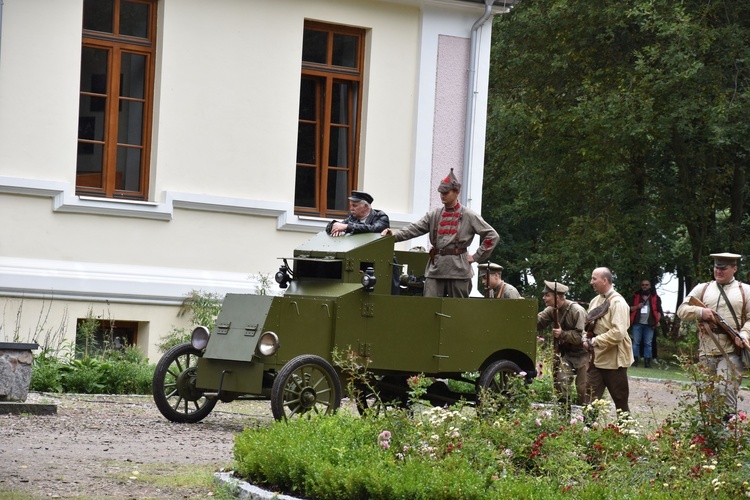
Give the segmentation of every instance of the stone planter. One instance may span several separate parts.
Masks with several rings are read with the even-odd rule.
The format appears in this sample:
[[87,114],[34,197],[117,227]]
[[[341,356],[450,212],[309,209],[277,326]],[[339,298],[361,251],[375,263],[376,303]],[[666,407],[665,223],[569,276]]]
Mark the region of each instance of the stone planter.
[[0,342],[0,402],[22,402],[26,401],[31,380],[32,366],[33,356],[32,351],[39,348],[38,343]]

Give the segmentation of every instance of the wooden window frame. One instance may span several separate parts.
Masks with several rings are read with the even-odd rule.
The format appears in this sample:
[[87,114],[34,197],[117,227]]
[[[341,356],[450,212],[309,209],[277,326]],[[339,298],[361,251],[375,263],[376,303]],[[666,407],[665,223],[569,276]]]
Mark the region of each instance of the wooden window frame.
[[[324,82],[317,88],[322,88],[324,92],[316,91],[316,119],[315,164],[296,163],[296,167],[315,168],[315,207],[297,206],[295,193],[295,214],[302,215],[326,217],[346,217],[348,210],[328,209],[328,177],[331,172],[344,170],[348,172],[347,194],[357,187],[361,125],[361,115],[363,96],[364,64],[366,33],[364,29],[305,20],[304,28],[328,32],[327,63],[301,62],[301,79],[308,78]],[[331,166],[329,158],[331,136],[330,131],[332,127],[344,127],[340,124],[331,124],[332,87],[336,82],[348,82],[353,84],[349,89],[348,99],[357,101],[351,103],[347,128],[350,130],[347,143],[347,167]],[[356,36],[358,40],[355,68],[332,65],[334,33]],[[298,123],[312,123],[298,118]]]
[[[102,141],[78,139],[78,144],[103,145],[102,187],[78,185],[78,173],[76,185],[76,194],[90,196],[122,199],[147,200],[149,189],[155,72],[157,12],[158,0],[126,0],[132,3],[149,5],[148,33],[146,38],[142,38],[119,34],[120,7],[124,0],[114,0],[113,33],[107,33],[82,29],[82,48],[87,47],[107,51],[108,57],[106,91],[105,126],[105,133]],[[118,143],[118,120],[121,101],[143,102],[142,133],[142,144],[138,146]],[[120,96],[122,53],[128,53],[142,56],[146,58],[143,99]],[[141,163],[139,185],[137,191],[116,188],[117,174],[117,154],[120,146],[141,150]],[[102,94],[80,91],[80,95],[101,97]]]

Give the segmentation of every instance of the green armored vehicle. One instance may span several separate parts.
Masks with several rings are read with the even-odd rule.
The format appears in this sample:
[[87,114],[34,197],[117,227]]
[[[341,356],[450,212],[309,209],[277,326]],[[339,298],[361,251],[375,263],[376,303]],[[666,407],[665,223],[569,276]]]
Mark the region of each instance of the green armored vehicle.
[[[342,398],[342,374],[332,362],[332,350],[351,351],[370,359],[369,369],[375,376],[377,389],[383,401],[408,401],[406,378],[420,373],[440,379],[464,380],[467,372],[480,372],[476,388],[501,391],[508,375],[524,372],[529,379],[535,376],[537,303],[532,300],[502,300],[479,298],[437,298],[421,296],[422,275],[430,255],[424,252],[394,252],[394,238],[369,233],[334,238],[322,231],[294,251],[293,257],[284,260],[275,280],[285,291],[283,296],[227,294],[213,331],[197,326],[190,342],[173,347],[157,364],[153,385],[155,404],[167,419],[176,422],[198,422],[209,414],[218,401],[227,402],[246,396],[269,397],[274,418],[281,420],[311,412],[328,413],[338,409]],[[468,394],[453,394],[443,385],[443,390],[428,393],[434,403],[451,403]],[[368,405],[363,397],[359,407]]]

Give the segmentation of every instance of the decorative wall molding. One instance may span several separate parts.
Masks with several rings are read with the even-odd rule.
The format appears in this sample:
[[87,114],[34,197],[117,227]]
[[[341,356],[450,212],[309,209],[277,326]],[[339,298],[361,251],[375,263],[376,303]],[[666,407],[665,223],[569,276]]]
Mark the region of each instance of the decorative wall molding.
[[[169,221],[174,219],[174,208],[213,212],[260,216],[277,218],[277,230],[316,233],[324,229],[329,220],[315,217],[301,217],[294,214],[294,207],[292,203],[228,197],[170,191],[163,191],[163,202],[148,202],[129,200],[102,198],[75,195],[74,189],[71,183],[65,182],[0,176],[0,193],[52,198],[54,212],[102,215]],[[401,227],[416,219],[412,216],[389,213],[393,227]]]
[[180,305],[191,290],[223,294],[230,293],[256,293],[260,284],[256,277],[242,273],[216,272],[202,270],[78,262],[0,257],[0,296],[91,301],[104,301],[134,304],[165,305]]

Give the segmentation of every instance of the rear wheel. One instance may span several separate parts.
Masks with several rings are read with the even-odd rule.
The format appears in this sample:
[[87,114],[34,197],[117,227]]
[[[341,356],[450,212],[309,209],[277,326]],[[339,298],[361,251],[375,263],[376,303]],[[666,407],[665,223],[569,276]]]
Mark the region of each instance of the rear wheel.
[[338,409],[341,403],[342,391],[339,377],[331,364],[320,356],[312,355],[302,355],[291,360],[281,368],[273,383],[271,395],[271,407],[274,418],[278,420],[284,420],[312,414],[329,414]]
[[195,423],[206,417],[213,409],[217,401],[213,398],[209,399],[204,396],[204,391],[197,388],[195,384],[197,377],[197,361],[202,356],[202,352],[196,349],[189,343],[184,343],[176,346],[165,353],[158,363],[153,378],[153,396],[157,407],[164,417],[173,422],[182,423]]
[[511,361],[505,360],[500,360],[489,365],[482,373],[477,383],[479,389],[483,389],[497,393],[504,393],[508,388],[510,378],[518,375],[521,371],[517,364]]
[[521,370],[516,363],[506,360],[500,360],[489,365],[481,374],[477,382],[478,410],[486,416],[490,416],[507,402],[512,402],[514,395],[513,388],[518,386],[510,383],[511,379],[521,373]]

